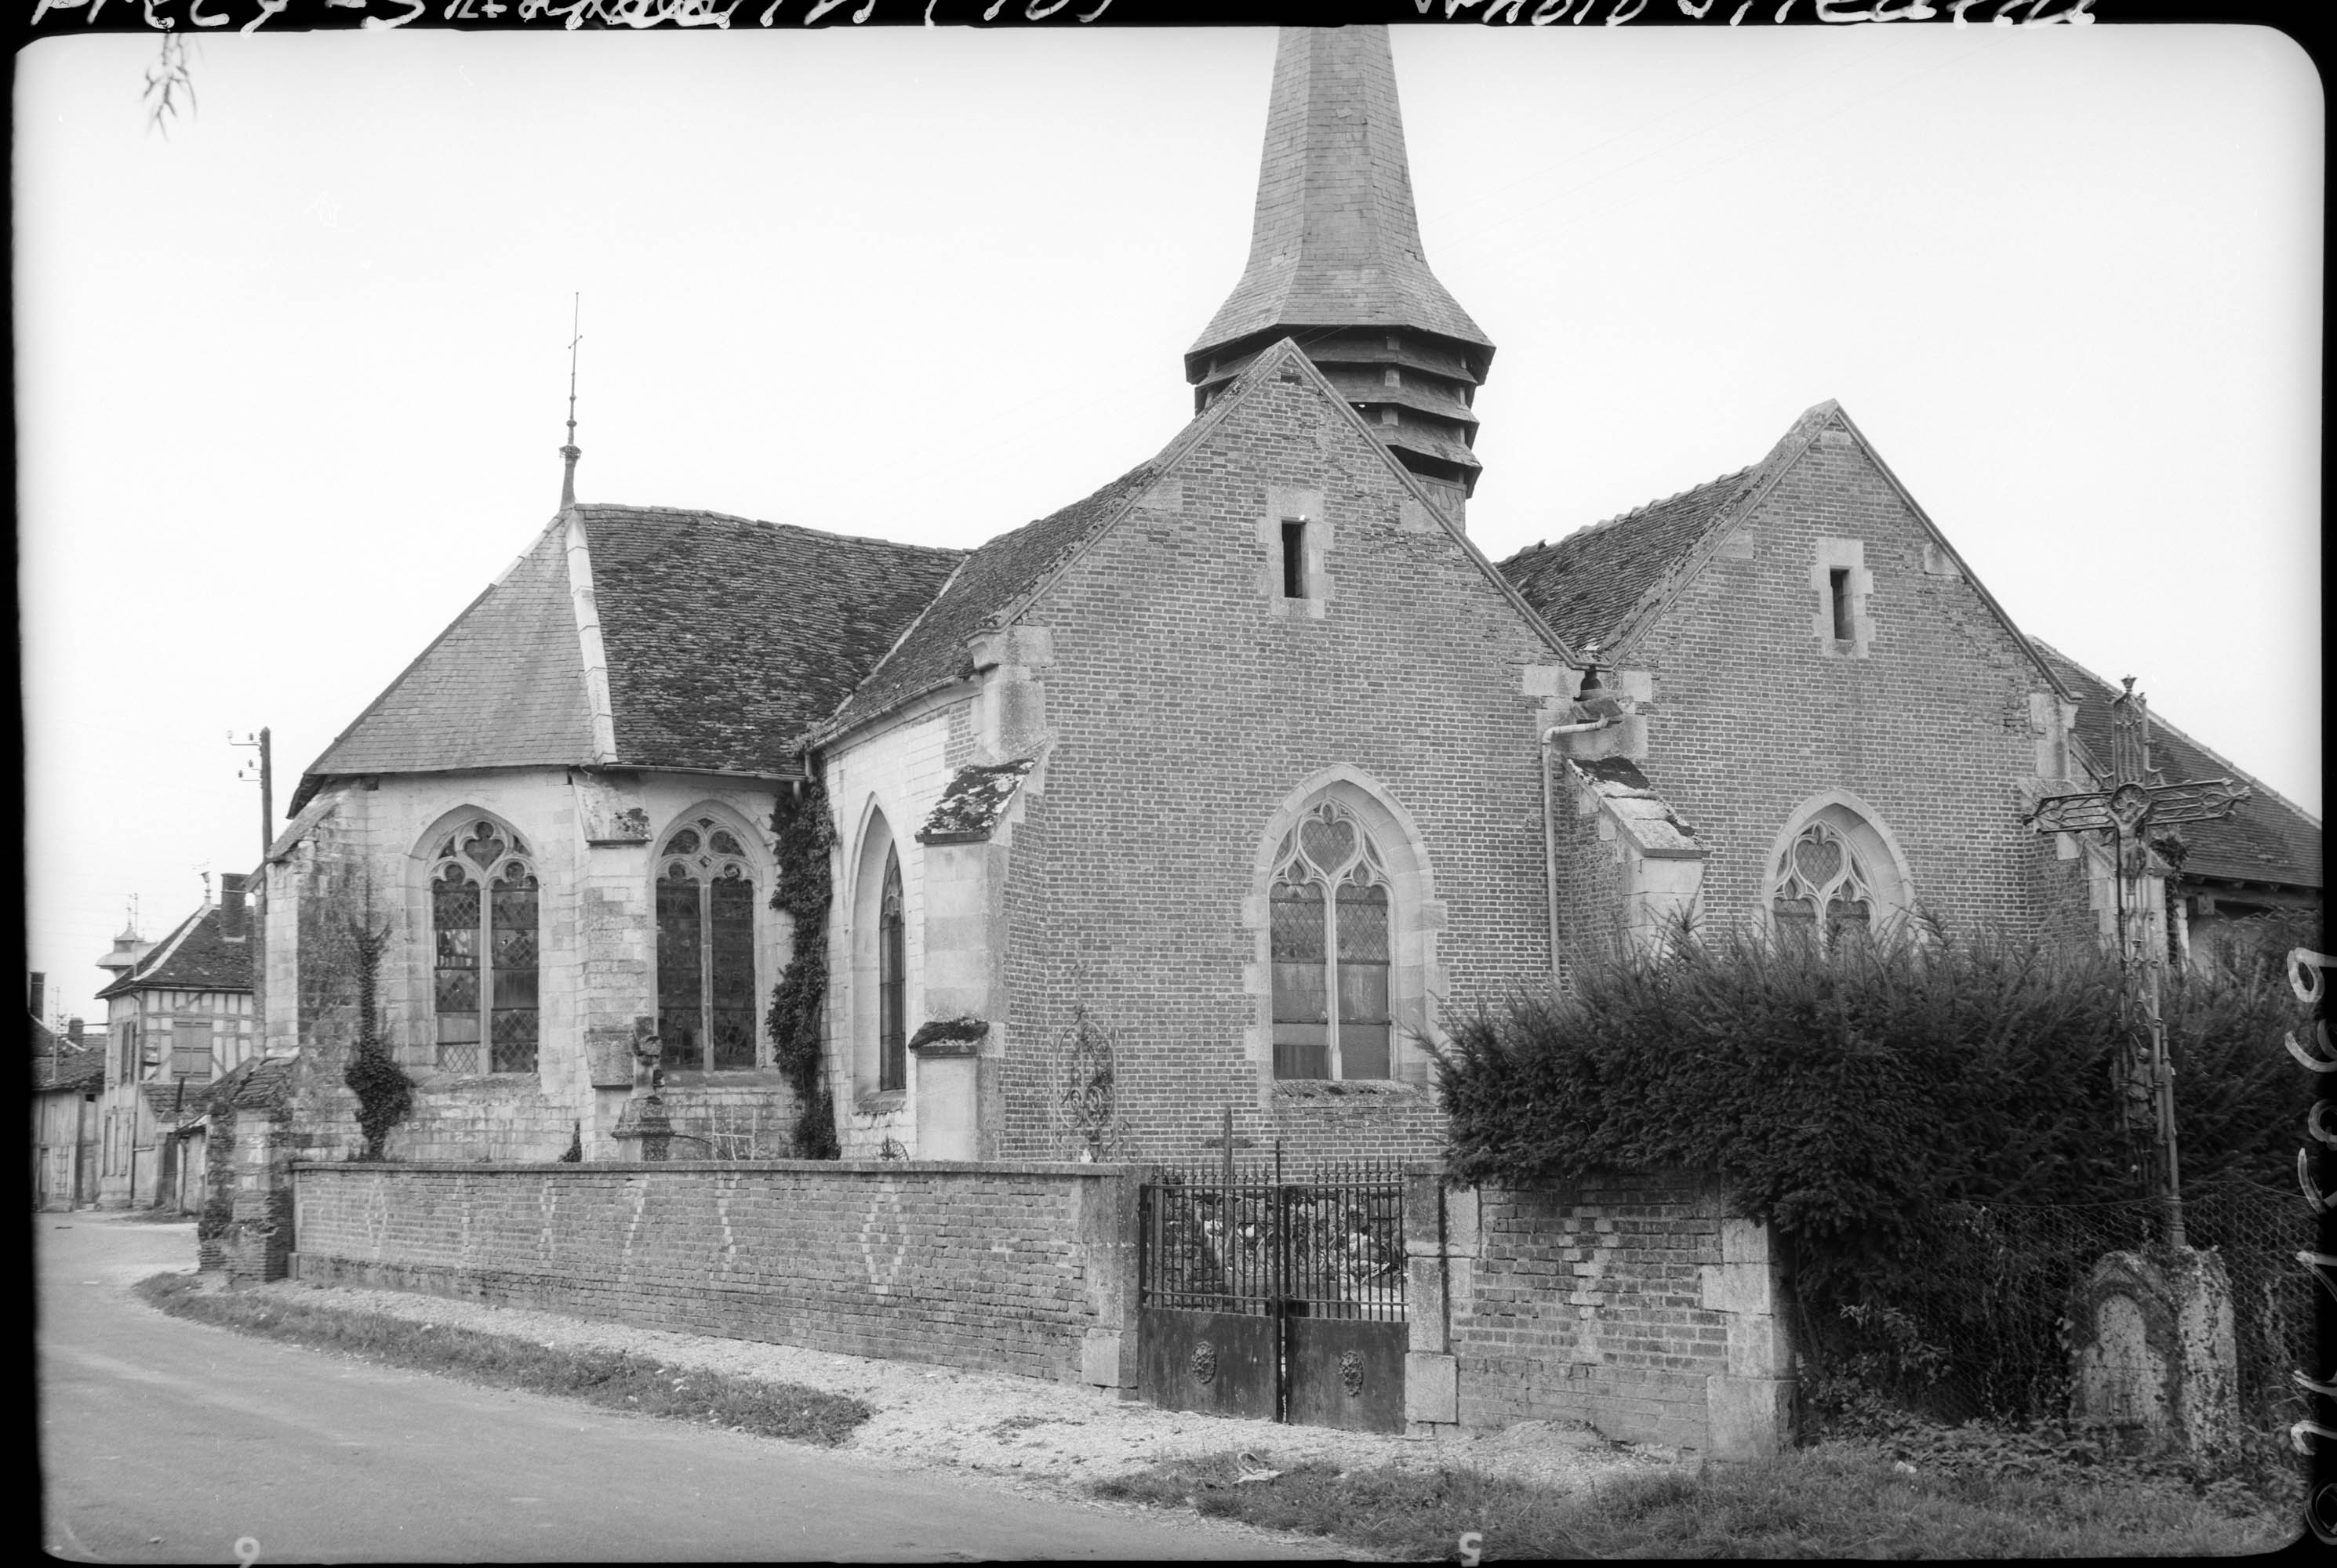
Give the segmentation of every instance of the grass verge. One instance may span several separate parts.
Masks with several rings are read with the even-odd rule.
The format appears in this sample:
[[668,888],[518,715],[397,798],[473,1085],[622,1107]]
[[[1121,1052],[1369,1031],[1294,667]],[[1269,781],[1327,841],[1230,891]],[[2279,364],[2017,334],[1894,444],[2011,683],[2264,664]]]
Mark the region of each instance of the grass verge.
[[557,1348],[535,1341],[308,1301],[285,1294],[207,1290],[196,1275],[162,1272],[138,1282],[135,1293],[170,1315],[310,1348],[348,1352],[396,1365],[495,1386],[579,1398],[596,1405],[758,1435],[834,1446],[874,1414],[863,1401],[797,1385],[763,1381],[663,1364],[652,1358],[585,1348]]
[[2297,1513],[2257,1497],[2206,1496],[2173,1485],[2112,1475],[1989,1476],[1951,1470],[1906,1472],[1874,1449],[1833,1443],[1762,1463],[1599,1479],[1592,1491],[1561,1493],[1460,1468],[1431,1472],[1388,1468],[1341,1472],[1317,1463],[1296,1466],[1270,1482],[1240,1483],[1243,1466],[1232,1454],[1178,1461],[1091,1485],[1105,1499],[1180,1507],[1271,1529],[1314,1534],[1408,1559],[1459,1560],[1463,1534],[1474,1534],[1482,1559],[1653,1557],[1798,1557],[1971,1558],[2240,1554],[2273,1551],[2302,1533]]

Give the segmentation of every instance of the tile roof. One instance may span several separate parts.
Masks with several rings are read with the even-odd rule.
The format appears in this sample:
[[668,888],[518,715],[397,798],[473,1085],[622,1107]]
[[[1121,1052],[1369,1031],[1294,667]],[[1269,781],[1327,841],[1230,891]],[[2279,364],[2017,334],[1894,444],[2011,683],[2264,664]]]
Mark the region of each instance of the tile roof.
[[939,592],[964,552],[847,536],[708,512],[582,504],[608,668],[620,765],[764,774],[793,775],[803,734],[831,714]]
[[[2170,724],[2155,710],[2150,713],[2151,763],[2163,781],[2173,783],[2229,777],[2246,784],[2253,794],[2225,820],[2182,824],[2181,836],[2187,847],[2183,867],[2185,876],[2317,889],[2322,887],[2322,832],[2318,821]],[[2111,754],[2109,706],[2119,688],[2045,644],[2030,639],[2079,701],[2075,731],[2088,754],[2105,767]]]
[[[32,1057],[33,1087],[35,1091],[56,1090],[83,1091],[103,1087],[106,1070],[105,1051],[98,1047],[73,1047],[59,1040],[54,1054],[44,1050]],[[34,1022],[35,1038],[44,1036],[57,1041],[56,1036]]]
[[1754,487],[1765,466],[1757,463],[1574,532],[1552,544],[1530,545],[1500,564],[1500,569],[1560,636],[1579,649],[1592,642],[1610,648],[1630,616],[1649,596],[1660,593],[1675,568],[1686,561],[1728,506]]
[[[699,511],[586,503],[562,514],[310,766],[288,805],[297,815],[326,778],[367,774],[582,764],[785,776],[794,773],[799,735],[834,708],[942,587],[963,552],[846,536]],[[568,521],[578,521],[605,665],[613,733],[613,755],[597,746],[569,560]]]
[[[208,905],[187,919],[135,965],[97,993],[100,999],[147,988],[247,991],[251,989],[251,940],[230,940],[222,927],[220,908]],[[251,920],[248,907],[243,919]]]
[[[820,730],[830,735],[928,691],[972,675],[965,641],[1001,618],[1057,564],[1066,559],[1151,483],[1166,465],[1165,454],[1135,468],[1071,506],[989,541],[968,555],[939,595]],[[1209,419],[1225,400],[1193,423],[1197,425]]]
[[915,835],[919,842],[927,844],[983,842],[992,837],[1036,759],[1020,758],[992,765],[969,765],[958,769],[936,803],[924,824]]

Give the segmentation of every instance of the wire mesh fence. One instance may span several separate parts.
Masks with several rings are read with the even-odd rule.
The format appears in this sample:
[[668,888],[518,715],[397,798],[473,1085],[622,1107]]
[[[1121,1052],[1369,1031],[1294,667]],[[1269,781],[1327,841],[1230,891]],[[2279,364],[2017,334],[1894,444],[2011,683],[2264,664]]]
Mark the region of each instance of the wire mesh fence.
[[[2163,1241],[2165,1210],[2155,1199],[2070,1205],[1958,1204],[1941,1206],[1918,1241],[1923,1266],[1916,1281],[1894,1291],[1889,1305],[1853,1306],[1824,1315],[1804,1303],[1796,1328],[1808,1380],[1822,1407],[1850,1388],[1864,1388],[1914,1412],[1947,1422],[2060,1420],[2070,1416],[2072,1309],[2077,1292],[2105,1253],[2153,1247]],[[2296,1253],[2313,1245],[2313,1221],[2296,1193],[2228,1179],[2186,1190],[2183,1208],[2189,1246],[2216,1251],[2230,1281],[2234,1311],[2237,1415],[2251,1432],[2272,1434],[2306,1415],[2305,1397],[2288,1376],[2313,1356],[2316,1306],[2312,1278],[2296,1263]]]

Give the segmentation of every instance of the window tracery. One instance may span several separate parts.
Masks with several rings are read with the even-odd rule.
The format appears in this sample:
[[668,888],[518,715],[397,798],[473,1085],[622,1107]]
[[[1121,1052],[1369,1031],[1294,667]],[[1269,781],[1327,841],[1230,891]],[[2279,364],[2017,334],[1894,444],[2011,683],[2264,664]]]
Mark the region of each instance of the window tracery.
[[1378,850],[1352,812],[1334,799],[1308,810],[1286,838],[1277,854],[1269,892],[1274,1069],[1276,1078],[1384,1078],[1390,1076],[1390,881]]
[[535,1069],[539,1027],[539,884],[520,836],[486,819],[472,819],[442,840],[433,858],[429,877],[437,1055],[440,1066],[457,1072],[532,1072]]
[[664,1063],[670,1069],[715,1071],[753,1068],[757,1061],[754,953],[756,893],[753,867],[738,835],[712,816],[699,816],[670,834],[660,851],[655,891],[660,1041]]
[[1874,923],[1876,901],[1869,872],[1847,835],[1828,821],[1814,820],[1791,841],[1777,868],[1771,911],[1780,929],[1808,934],[1830,949],[1846,934],[1863,936]]

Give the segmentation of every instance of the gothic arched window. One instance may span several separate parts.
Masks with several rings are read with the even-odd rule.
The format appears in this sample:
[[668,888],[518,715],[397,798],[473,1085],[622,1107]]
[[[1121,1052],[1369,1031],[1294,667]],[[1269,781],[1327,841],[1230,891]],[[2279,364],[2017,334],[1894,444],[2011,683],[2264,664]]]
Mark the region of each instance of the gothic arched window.
[[539,885],[519,836],[486,819],[472,819],[446,836],[435,852],[429,874],[438,1065],[456,1072],[533,1072],[536,1066],[539,1012]]
[[1276,1078],[1384,1078],[1390,1076],[1390,883],[1377,850],[1351,811],[1328,799],[1307,812],[1280,846],[1269,893],[1274,1069]]
[[1770,910],[1779,929],[1811,935],[1829,949],[1846,935],[1863,936],[1878,923],[1877,898],[1872,887],[1872,874],[1847,833],[1822,817],[1813,821],[1791,840],[1776,870]]
[[680,1070],[748,1069],[757,1066],[754,947],[755,885],[747,851],[735,832],[711,817],[701,816],[671,833],[660,849],[655,891],[660,1041],[664,1066]]
[[897,853],[889,850],[882,886],[879,925],[878,978],[879,1016],[879,1092],[905,1088],[905,913],[903,884]]

